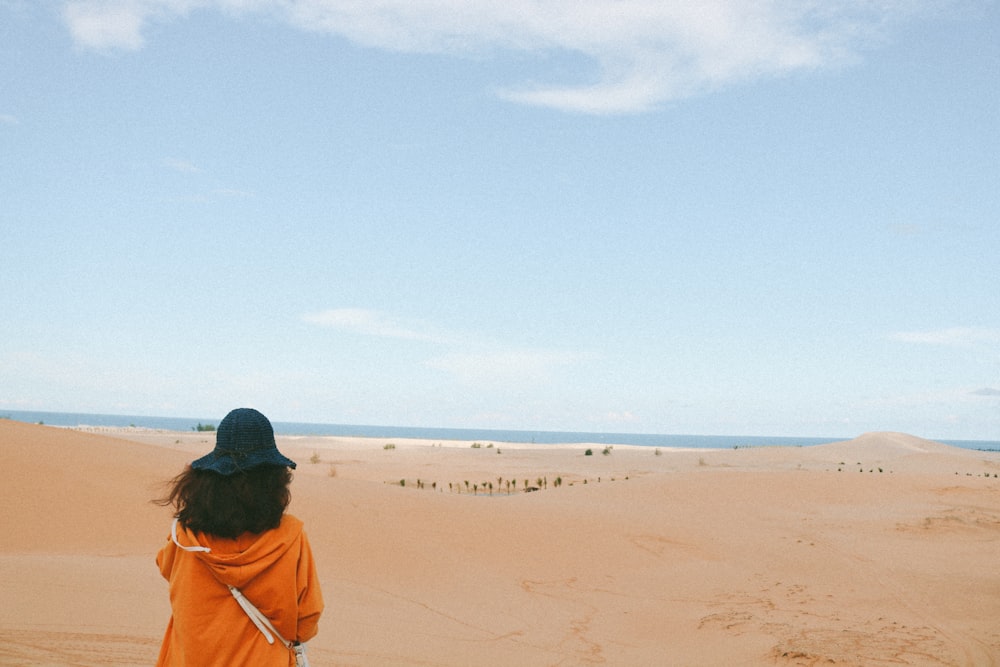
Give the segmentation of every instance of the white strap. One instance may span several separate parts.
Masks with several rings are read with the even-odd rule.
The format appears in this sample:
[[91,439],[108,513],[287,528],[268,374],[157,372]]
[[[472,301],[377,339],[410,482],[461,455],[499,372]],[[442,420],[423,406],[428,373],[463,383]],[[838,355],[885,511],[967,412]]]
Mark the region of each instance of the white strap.
[[269,644],[273,644],[275,637],[285,646],[291,650],[293,643],[284,639],[281,634],[277,631],[269,619],[246,598],[238,588],[230,585],[228,588],[233,596],[250,619],[263,635]]
[[202,546],[184,546],[179,543],[177,535],[177,527],[179,519],[175,518],[173,521],[171,529],[171,534],[172,540],[176,546],[186,551],[193,552],[203,552],[207,553],[211,551],[210,548]]

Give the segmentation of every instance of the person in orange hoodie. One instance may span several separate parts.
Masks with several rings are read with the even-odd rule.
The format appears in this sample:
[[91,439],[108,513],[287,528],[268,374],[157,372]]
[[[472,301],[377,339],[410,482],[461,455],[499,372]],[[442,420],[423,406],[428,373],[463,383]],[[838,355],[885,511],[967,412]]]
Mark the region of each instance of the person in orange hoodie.
[[155,560],[168,585],[172,612],[159,653],[158,667],[210,667],[227,666],[294,667],[297,659],[304,662],[304,643],[316,635],[323,601],[312,552],[301,521],[284,512],[290,500],[289,486],[296,463],[279,453],[269,420],[257,410],[243,408],[231,411],[218,426],[214,451],[196,460],[171,482],[169,494],[158,502],[176,508],[170,536]]

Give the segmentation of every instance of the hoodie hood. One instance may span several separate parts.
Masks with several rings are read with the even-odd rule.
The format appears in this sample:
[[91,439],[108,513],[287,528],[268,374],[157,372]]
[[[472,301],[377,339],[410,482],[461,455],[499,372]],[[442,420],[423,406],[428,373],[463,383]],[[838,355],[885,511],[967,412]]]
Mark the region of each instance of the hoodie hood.
[[186,528],[175,519],[172,528],[171,538],[176,546],[195,555],[208,566],[217,580],[225,585],[241,588],[279,560],[298,540],[303,528],[303,523],[292,515],[284,514],[278,527],[259,534],[246,533],[234,539],[216,537],[202,532],[195,532]]

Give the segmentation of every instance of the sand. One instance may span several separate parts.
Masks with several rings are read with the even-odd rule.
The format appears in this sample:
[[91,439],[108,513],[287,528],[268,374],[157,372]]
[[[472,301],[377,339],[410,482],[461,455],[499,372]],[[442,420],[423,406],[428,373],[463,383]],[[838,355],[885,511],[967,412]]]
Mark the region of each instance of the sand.
[[[306,521],[328,607],[310,649],[313,665],[465,666],[477,664],[558,665],[997,665],[1000,661],[1000,453],[962,450],[902,434],[874,433],[850,441],[815,447],[720,450],[675,450],[599,445],[549,446],[346,438],[278,438],[281,450],[298,461],[290,511]],[[92,433],[0,420],[0,501],[4,507],[0,549],[0,665],[150,665],[169,616],[166,585],[154,567],[154,554],[167,537],[171,511],[148,502],[186,462],[212,448],[213,434],[126,430]]]

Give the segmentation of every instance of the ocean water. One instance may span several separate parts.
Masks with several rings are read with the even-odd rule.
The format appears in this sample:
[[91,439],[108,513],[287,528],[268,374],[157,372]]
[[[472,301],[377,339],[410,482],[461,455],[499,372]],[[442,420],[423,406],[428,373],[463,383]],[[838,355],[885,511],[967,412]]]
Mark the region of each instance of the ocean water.
[[[585,443],[714,449],[772,446],[810,446],[850,439],[855,436],[841,437],[786,437],[612,433],[446,428],[280,422],[276,421],[272,424],[277,435],[322,436],[357,436],[385,438],[478,441],[486,443],[501,443],[508,442],[546,444]],[[199,423],[217,426],[219,419],[141,416],[5,410],[0,409],[0,417],[24,422],[66,427],[88,426],[109,427],[136,427],[180,431],[194,430]],[[1000,442],[973,440],[939,440],[945,444],[970,449],[1000,451]]]

